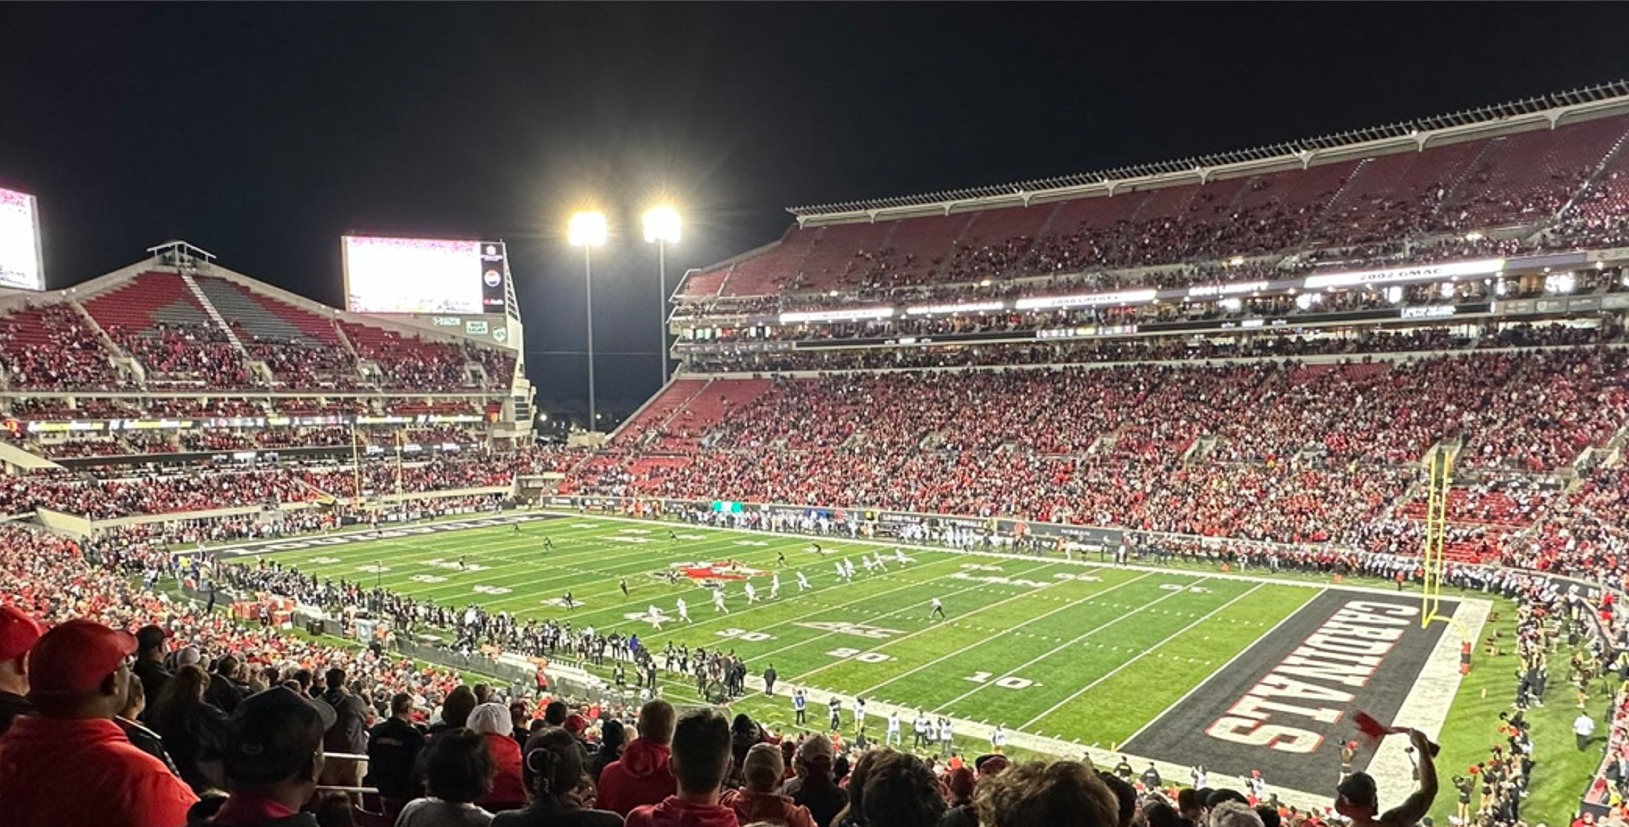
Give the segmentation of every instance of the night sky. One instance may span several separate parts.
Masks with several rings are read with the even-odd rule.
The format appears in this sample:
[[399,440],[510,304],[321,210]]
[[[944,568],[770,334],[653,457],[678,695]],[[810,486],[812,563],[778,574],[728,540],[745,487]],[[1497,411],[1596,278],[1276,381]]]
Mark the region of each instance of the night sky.
[[0,185],[36,193],[42,209],[48,287],[64,287],[137,261],[153,243],[180,237],[214,252],[225,266],[330,304],[342,301],[338,237],[345,232],[507,239],[527,326],[530,371],[543,399],[581,398],[584,384],[582,258],[563,241],[566,215],[591,204],[610,214],[613,240],[596,254],[596,339],[602,400],[636,404],[656,388],[656,257],[639,232],[639,214],[658,199],[671,199],[686,216],[685,241],[669,255],[671,277],[773,240],[791,224],[784,207],[997,183],[1264,145],[1629,78],[1629,54],[1614,35],[1629,30],[1629,4],[1166,4],[763,4],[388,4],[34,5],[0,4]]

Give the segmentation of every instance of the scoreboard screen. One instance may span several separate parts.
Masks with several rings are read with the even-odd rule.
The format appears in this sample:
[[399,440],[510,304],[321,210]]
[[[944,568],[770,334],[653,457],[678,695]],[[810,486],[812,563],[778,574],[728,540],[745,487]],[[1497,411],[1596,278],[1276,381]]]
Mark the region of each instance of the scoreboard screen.
[[37,204],[33,195],[0,188],[0,287],[22,288],[38,290],[44,287]]
[[506,251],[503,242],[352,236],[342,238],[343,263],[348,311],[359,313],[400,314],[449,314],[468,315],[505,312]]

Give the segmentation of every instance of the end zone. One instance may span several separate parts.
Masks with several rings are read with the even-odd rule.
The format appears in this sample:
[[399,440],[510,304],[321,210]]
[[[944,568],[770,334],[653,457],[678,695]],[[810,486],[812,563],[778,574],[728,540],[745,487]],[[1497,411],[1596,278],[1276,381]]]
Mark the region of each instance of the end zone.
[[[1212,770],[1242,776],[1259,769],[1271,789],[1330,790],[1339,777],[1340,744],[1356,735],[1348,716],[1360,709],[1386,721],[1397,717],[1448,628],[1443,623],[1421,628],[1419,596],[1331,589],[1319,595],[1122,745],[1126,752],[1189,766],[1201,764]],[[1362,770],[1373,756],[1360,753],[1355,766]],[[1444,611],[1456,611],[1459,602],[1444,600]]]

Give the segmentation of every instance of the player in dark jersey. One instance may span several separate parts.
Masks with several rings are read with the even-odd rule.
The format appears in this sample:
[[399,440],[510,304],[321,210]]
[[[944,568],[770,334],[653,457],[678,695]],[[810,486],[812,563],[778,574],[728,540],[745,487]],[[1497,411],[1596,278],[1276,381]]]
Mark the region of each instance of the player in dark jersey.
[[550,550],[554,549],[554,545],[551,538],[545,535],[544,540],[544,548]]
[[783,549],[782,551],[777,551],[777,566],[785,566],[787,562]]
[[574,609],[575,603],[571,592],[568,590],[563,597],[566,608],[569,610]]
[[629,587],[626,578],[622,577],[619,581],[619,587],[626,600],[629,595]]

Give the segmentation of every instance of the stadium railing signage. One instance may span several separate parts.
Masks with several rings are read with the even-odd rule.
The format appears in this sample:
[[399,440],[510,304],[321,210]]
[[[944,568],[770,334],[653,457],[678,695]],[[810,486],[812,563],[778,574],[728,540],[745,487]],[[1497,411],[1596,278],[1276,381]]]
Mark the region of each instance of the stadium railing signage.
[[1501,272],[1507,263],[1504,258],[1455,262],[1433,265],[1376,270],[1333,273],[1308,276],[1303,281],[1303,287],[1309,290],[1375,284],[1387,284],[1417,281],[1431,281],[1457,277],[1487,276]]

